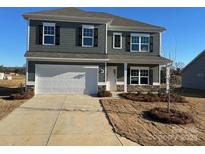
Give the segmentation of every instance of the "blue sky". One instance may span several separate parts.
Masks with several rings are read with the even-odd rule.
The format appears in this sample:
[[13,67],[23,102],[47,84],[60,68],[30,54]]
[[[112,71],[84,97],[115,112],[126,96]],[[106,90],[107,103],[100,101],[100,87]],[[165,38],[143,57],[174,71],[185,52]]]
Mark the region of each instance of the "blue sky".
[[[111,8],[96,8],[80,8],[84,10],[106,12],[141,21],[165,27],[168,30],[163,33],[162,42],[162,54],[166,57],[170,57],[174,60],[178,62],[183,62],[186,64],[189,62],[205,48],[205,8]],[[0,8],[0,22],[1,20],[0,29],[0,65],[9,66],[22,66],[25,62],[24,55],[26,48],[26,30],[27,32],[26,22],[21,16],[23,13],[35,11],[52,9],[54,8]]]

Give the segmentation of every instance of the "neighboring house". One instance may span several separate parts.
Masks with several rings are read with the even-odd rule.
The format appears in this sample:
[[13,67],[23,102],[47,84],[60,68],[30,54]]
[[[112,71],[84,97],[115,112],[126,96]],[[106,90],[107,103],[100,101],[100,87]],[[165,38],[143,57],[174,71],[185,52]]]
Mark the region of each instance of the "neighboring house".
[[161,34],[165,29],[161,27],[148,24],[105,13],[97,12],[89,12],[74,8],[65,8],[61,9],[28,13],[22,15],[28,22],[28,37],[27,50],[25,55],[27,63],[26,82],[27,88],[34,88],[36,94],[57,94],[76,93],[93,94],[100,90],[104,89],[114,91],[136,91],[144,87],[156,87],[160,85],[160,65],[169,65],[171,61],[161,56],[160,50],[161,42]]
[[205,90],[205,50],[204,50],[185,67],[182,71],[182,86],[183,88],[200,89]]
[[4,73],[0,73],[0,80],[4,80],[5,76],[5,74]]

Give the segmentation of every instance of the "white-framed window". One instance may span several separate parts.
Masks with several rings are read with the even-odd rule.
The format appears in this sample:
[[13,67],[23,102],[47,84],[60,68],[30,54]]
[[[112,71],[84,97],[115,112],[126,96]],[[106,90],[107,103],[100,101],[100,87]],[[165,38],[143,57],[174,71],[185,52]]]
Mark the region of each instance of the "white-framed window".
[[94,45],[94,26],[90,25],[83,25],[82,30],[82,46],[85,47],[93,47]]
[[43,45],[55,45],[55,23],[43,23]]
[[132,33],[130,39],[131,39],[130,42],[130,51],[133,52],[149,52],[150,36],[149,34],[142,34]]
[[122,49],[122,33],[113,33],[113,49]]
[[149,68],[131,67],[130,70],[130,84],[133,85],[148,85],[149,83]]

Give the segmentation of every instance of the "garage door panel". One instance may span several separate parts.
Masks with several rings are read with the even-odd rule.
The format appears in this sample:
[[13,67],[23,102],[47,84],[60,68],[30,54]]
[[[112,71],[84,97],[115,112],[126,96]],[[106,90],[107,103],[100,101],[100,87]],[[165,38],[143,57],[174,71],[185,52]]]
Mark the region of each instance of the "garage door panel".
[[87,68],[83,66],[69,66],[71,65],[64,66],[54,65],[50,66],[46,65],[37,65],[36,70],[36,93],[39,94],[65,94],[74,93],[89,94],[93,94],[97,92],[97,69],[98,68],[94,67]]

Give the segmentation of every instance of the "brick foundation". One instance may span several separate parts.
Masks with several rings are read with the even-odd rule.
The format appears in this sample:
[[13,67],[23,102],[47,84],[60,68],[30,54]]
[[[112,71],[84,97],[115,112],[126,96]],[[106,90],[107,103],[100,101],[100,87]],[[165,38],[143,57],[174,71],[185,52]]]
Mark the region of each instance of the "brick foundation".
[[99,85],[98,87],[98,91],[105,91],[106,90],[106,86],[104,85]]
[[26,91],[29,92],[34,91],[34,85],[27,85],[26,87]]

